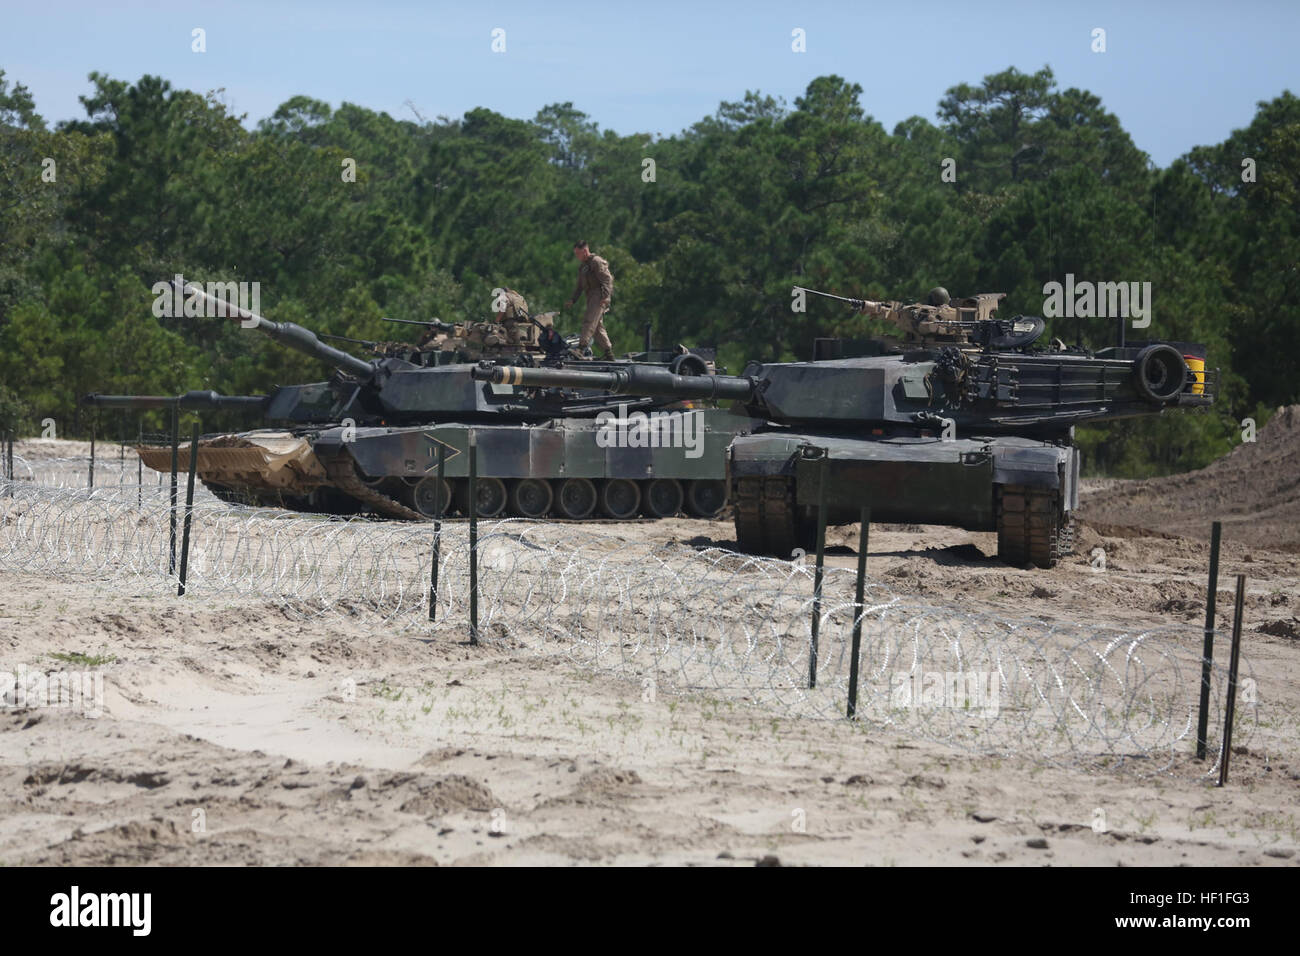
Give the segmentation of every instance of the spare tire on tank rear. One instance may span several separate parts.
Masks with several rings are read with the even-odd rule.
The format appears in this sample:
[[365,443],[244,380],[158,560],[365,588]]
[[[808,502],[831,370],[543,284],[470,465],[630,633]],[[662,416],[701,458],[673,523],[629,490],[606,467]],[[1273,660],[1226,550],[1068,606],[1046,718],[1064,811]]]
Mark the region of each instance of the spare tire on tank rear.
[[1144,400],[1157,404],[1164,404],[1176,398],[1188,384],[1189,371],[1185,361],[1178,349],[1165,344],[1147,346],[1137,356],[1133,372],[1135,388]]

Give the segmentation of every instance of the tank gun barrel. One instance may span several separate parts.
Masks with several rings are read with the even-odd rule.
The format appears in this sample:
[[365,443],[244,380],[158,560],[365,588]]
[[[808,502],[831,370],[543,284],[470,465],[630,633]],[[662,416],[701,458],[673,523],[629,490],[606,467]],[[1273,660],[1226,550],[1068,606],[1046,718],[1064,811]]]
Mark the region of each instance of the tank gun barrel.
[[227,408],[232,409],[260,409],[266,405],[269,396],[225,396],[213,391],[194,390],[177,396],[114,395],[94,393],[86,395],[83,400],[84,404],[105,408],[131,409],[144,410],[177,407],[183,409]]
[[244,328],[255,328],[282,343],[306,354],[314,356],[358,377],[369,378],[374,370],[370,363],[324,343],[312,331],[290,322],[273,322],[241,307],[209,295],[198,284],[186,283],[181,291],[186,296],[195,296],[212,314],[238,321]]
[[501,384],[541,387],[562,387],[601,390],[613,393],[650,397],[694,398],[747,401],[755,395],[756,387],[749,379],[729,376],[709,375],[689,376],[677,375],[665,369],[637,366],[608,371],[513,367],[482,363],[470,372],[475,380]]

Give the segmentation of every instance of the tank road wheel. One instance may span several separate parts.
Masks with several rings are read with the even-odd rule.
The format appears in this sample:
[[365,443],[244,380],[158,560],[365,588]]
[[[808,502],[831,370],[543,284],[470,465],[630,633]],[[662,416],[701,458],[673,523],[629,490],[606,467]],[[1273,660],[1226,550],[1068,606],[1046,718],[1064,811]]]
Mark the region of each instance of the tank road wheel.
[[737,478],[735,523],[739,548],[748,552],[769,555],[789,561],[797,547],[808,553],[815,545],[815,523],[800,515],[795,502],[794,479],[785,477]]
[[599,499],[594,484],[588,478],[569,478],[559,482],[554,497],[556,513],[563,518],[574,520],[586,519],[595,509]]
[[550,512],[555,496],[550,484],[545,479],[526,478],[510,481],[508,507],[511,515],[529,518],[542,518]]
[[406,504],[425,517],[432,518],[448,514],[452,501],[451,484],[445,478],[440,489],[436,475],[421,479],[413,484],[406,486],[403,496]]
[[[501,514],[506,508],[508,497],[504,483],[501,479],[493,477],[478,477],[476,491],[477,501],[477,513],[479,517],[492,518]],[[454,497],[458,509],[465,515],[469,516],[469,492],[467,479],[461,479],[456,482]]]
[[641,500],[641,491],[634,481],[616,478],[603,481],[599,492],[600,508],[603,514],[614,519],[625,520],[635,516],[639,508]]
[[727,504],[727,487],[725,481],[697,479],[688,482],[686,490],[686,510],[690,515],[703,518],[715,518]]
[[1006,563],[1019,566],[1030,564],[1042,568],[1050,568],[1073,550],[1073,520],[1062,511],[1059,491],[1011,485],[998,486],[997,506],[998,557]]
[[677,479],[669,478],[658,478],[648,482],[644,488],[642,496],[644,515],[653,518],[666,518],[675,516],[681,511],[684,499],[681,483]]

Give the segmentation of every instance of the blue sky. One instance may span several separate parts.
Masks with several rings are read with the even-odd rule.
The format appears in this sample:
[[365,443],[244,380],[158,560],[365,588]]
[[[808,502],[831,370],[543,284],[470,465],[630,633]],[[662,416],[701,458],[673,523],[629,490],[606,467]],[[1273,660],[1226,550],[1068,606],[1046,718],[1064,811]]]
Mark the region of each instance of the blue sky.
[[[1300,90],[1300,0],[1053,3],[1039,2],[740,2],[421,3],[396,0],[213,2],[24,2],[0,0],[0,69],[32,91],[41,114],[54,121],[85,115],[76,98],[90,89],[84,77],[93,69],[130,82],[149,72],[200,93],[224,87],[226,103],[253,123],[301,92],[336,105],[344,100],[412,119],[408,101],[426,117],[457,116],[478,105],[524,119],[548,103],[571,101],[605,129],[672,135],[752,88],[793,101],[813,77],[834,72],[862,85],[864,109],[888,128],[912,114],[932,120],[945,89],[1015,65],[1026,73],[1050,64],[1061,86],[1092,90],[1160,166],[1196,145],[1216,143],[1252,119],[1257,101]],[[191,52],[191,29],[206,29],[207,53]],[[791,30],[805,30],[807,53],[791,52]],[[1106,53],[1092,53],[1092,30],[1106,29]],[[505,29],[506,53],[492,53],[492,29]]]

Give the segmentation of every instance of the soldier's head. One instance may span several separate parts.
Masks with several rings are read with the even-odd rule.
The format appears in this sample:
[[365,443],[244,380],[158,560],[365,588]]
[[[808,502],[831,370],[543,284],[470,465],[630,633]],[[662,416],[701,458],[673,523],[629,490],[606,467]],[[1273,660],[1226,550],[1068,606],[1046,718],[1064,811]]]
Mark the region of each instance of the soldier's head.
[[580,240],[574,243],[573,250],[575,255],[581,262],[585,262],[591,255],[587,240]]
[[935,287],[928,292],[927,299],[927,303],[932,306],[947,306],[951,300],[948,291],[943,287]]

